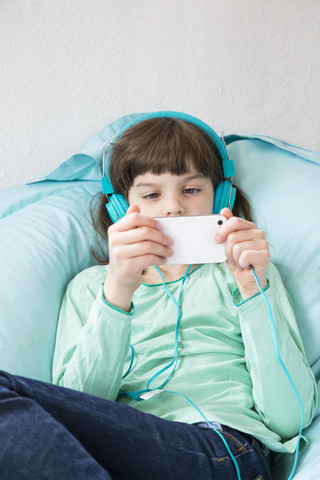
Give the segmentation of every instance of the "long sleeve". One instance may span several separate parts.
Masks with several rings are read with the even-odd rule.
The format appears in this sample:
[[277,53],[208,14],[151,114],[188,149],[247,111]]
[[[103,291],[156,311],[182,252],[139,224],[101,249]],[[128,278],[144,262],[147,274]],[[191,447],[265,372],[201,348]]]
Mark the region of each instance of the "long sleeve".
[[[299,431],[301,420],[301,412],[297,398],[291,385],[276,355],[270,320],[265,302],[261,294],[247,301],[241,302],[235,307],[239,310],[242,336],[245,347],[245,360],[252,379],[253,387],[253,397],[256,409],[266,426],[284,438],[289,438],[293,436]],[[315,380],[307,360],[289,297],[282,283],[280,276],[274,266],[270,266],[269,273],[270,286],[265,292],[270,304],[273,315],[279,354],[299,394],[304,410],[304,426],[310,425],[317,406],[317,390]]]
[[123,373],[125,361],[130,349],[131,313],[128,314],[110,305],[103,298],[101,285],[97,293],[95,288],[90,288],[90,281],[82,274],[73,280],[69,285],[62,302],[57,332],[55,352],[53,366],[53,382],[59,385],[78,390],[113,400],[117,397]]

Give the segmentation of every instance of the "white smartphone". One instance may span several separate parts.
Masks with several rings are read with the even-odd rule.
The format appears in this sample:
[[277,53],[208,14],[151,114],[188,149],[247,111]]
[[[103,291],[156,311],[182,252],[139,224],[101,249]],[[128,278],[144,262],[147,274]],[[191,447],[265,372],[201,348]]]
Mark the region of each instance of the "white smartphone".
[[215,237],[219,229],[227,220],[223,215],[213,215],[170,217],[158,217],[154,218],[162,225],[162,232],[166,234],[172,238],[174,242],[171,247],[174,251],[173,255],[167,258],[166,264],[170,265],[181,264],[219,263],[226,261],[225,248],[225,241],[221,244],[216,244]]

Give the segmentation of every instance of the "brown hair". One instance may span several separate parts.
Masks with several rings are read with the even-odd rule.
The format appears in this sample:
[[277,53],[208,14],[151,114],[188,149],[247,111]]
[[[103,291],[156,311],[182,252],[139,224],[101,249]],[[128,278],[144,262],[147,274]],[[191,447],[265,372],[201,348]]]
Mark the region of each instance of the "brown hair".
[[[224,178],[221,159],[216,147],[210,137],[198,127],[188,122],[175,118],[161,117],[142,121],[126,130],[110,147],[108,155],[110,160],[109,167],[109,176],[115,192],[121,194],[127,200],[129,191],[136,177],[148,172],[158,175],[168,172],[178,176],[189,172],[190,161],[195,168],[206,177],[210,178],[214,189]],[[100,192],[98,202],[97,212],[95,216],[92,207],[92,217],[94,226],[97,232],[101,234],[103,238],[107,238],[107,231],[112,222],[105,207],[106,197]],[[250,205],[246,196],[237,186],[237,192],[233,212],[237,216],[241,216],[251,221],[251,212]],[[93,253],[94,257],[101,263],[108,263],[100,258]],[[100,245],[103,255],[107,259],[107,255],[103,250]]]

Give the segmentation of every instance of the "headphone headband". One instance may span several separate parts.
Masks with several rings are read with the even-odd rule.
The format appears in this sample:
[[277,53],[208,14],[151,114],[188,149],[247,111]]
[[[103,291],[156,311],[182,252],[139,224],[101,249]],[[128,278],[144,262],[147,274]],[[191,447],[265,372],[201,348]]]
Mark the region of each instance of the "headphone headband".
[[[229,160],[227,149],[223,137],[221,137],[207,124],[196,117],[182,112],[170,111],[158,111],[156,112],[151,112],[137,117],[124,126],[119,132],[115,134],[111,141],[107,141],[109,145],[114,139],[117,139],[129,128],[145,120],[156,118],[176,118],[188,122],[197,126],[209,136],[213,142],[221,156],[224,176],[226,178],[233,178],[235,174],[233,161]],[[105,171],[105,158],[103,161],[103,171]]]
[[207,134],[211,138],[213,142],[216,146],[223,161],[228,160],[228,156],[225,145],[221,139],[215,131],[208,125],[204,122],[197,118],[191,115],[180,112],[170,111],[158,111],[141,115],[130,122],[124,127],[123,127],[117,135],[117,137],[121,136],[124,132],[132,126],[145,120],[156,118],[174,118],[182,120],[193,124],[197,126]]

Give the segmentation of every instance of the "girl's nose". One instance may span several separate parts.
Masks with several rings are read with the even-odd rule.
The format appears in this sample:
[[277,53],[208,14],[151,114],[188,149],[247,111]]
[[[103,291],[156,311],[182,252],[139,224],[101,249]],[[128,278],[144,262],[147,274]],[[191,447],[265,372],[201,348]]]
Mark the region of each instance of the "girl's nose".
[[185,209],[183,203],[177,198],[171,198],[167,203],[165,207],[165,216],[177,216],[185,214]]

